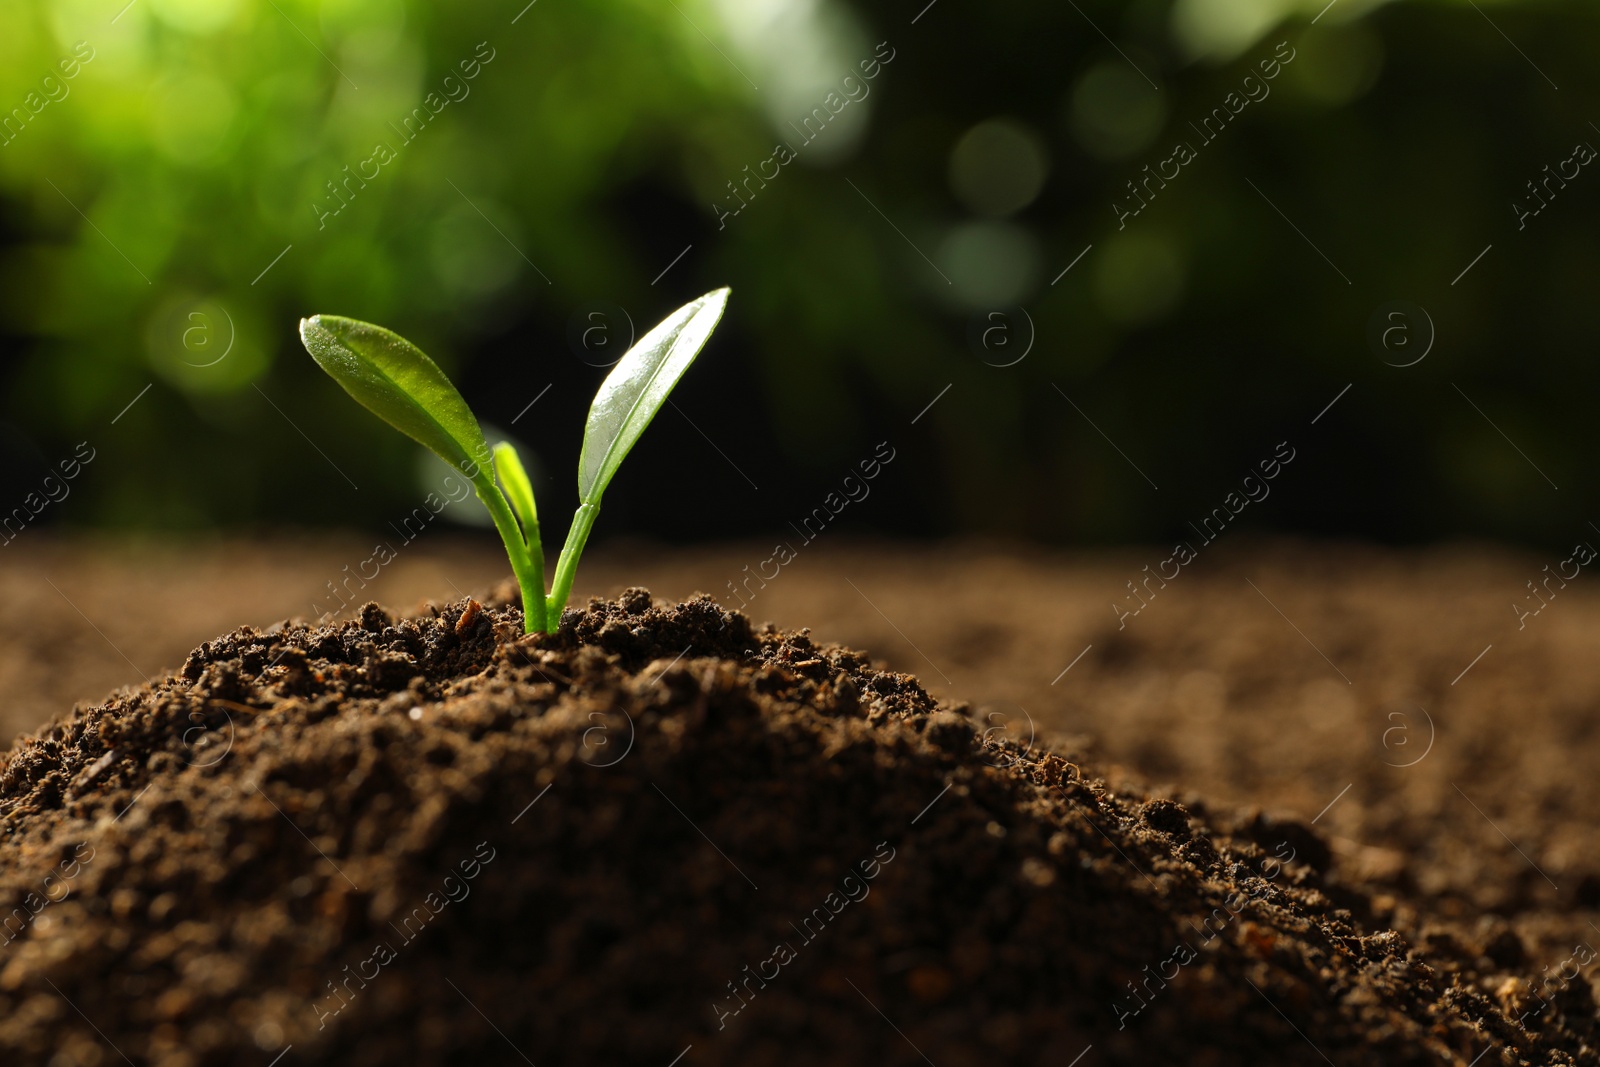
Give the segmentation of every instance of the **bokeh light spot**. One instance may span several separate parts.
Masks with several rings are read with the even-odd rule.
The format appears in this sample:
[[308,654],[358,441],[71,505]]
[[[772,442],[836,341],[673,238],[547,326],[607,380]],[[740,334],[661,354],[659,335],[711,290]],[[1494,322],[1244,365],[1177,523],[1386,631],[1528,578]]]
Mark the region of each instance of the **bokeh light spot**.
[[1008,223],[976,222],[956,227],[942,240],[936,258],[950,279],[958,299],[972,307],[990,307],[1020,302],[1028,293],[1038,275],[1040,256],[1037,239],[1025,229]]
[[197,73],[180,73],[166,80],[153,90],[149,100],[147,119],[153,143],[165,155],[176,162],[191,164],[207,161],[221,147],[237,110],[236,96],[227,84],[208,75]]
[[1166,239],[1155,234],[1130,232],[1107,246],[1096,262],[1093,288],[1098,304],[1110,318],[1128,325],[1143,325],[1161,318],[1175,308],[1185,289],[1186,269],[1178,250]]
[[1134,155],[1150,145],[1165,123],[1167,112],[1162,96],[1125,63],[1104,62],[1091,68],[1079,79],[1072,92],[1069,108],[1069,124],[1076,138],[1086,151],[1101,159],[1122,159]]
[[1205,58],[1221,61],[1233,58],[1256,42],[1296,4],[1293,0],[1177,0],[1171,15],[1172,33],[1180,47],[1192,58]]
[[241,6],[239,0],[150,0],[151,11],[162,21],[175,28],[198,35],[213,33],[227,26],[233,21]]
[[523,264],[520,254],[484,219],[486,215],[514,241],[517,227],[512,213],[485,197],[473,197],[478,210],[467,204],[459,204],[448,211],[433,227],[431,243],[431,261],[436,277],[455,295],[480,299],[490,297],[512,283]]
[[1010,119],[992,119],[972,127],[957,142],[951,153],[949,171],[951,187],[959,199],[975,213],[992,217],[1002,217],[1020,210],[1034,201],[1042,190],[1049,167],[1048,152],[1042,138],[1028,126]]
[[1288,71],[1291,82],[1303,95],[1328,106],[1341,106],[1361,96],[1375,84],[1383,66],[1384,52],[1381,38],[1364,23],[1332,24],[1314,36],[1308,35],[1298,47],[1297,61]]

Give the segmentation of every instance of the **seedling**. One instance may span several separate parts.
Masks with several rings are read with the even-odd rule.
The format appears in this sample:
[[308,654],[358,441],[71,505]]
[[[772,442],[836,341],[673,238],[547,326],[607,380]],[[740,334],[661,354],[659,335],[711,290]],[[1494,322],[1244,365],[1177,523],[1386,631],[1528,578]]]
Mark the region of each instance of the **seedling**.
[[466,475],[494,521],[520,587],[527,633],[556,631],[572,586],[578,562],[597,516],[602,495],[620,465],[708,339],[724,311],[730,290],[722,287],[674,311],[629,349],[602,383],[591,404],[577,471],[580,503],[559,556],[551,589],[545,593],[544,556],[533,490],[516,450],[508,441],[490,448],[469,406],[439,367],[416,346],[384,327],[337,316],[317,315],[300,321],[301,340],[315,361],[362,405]]

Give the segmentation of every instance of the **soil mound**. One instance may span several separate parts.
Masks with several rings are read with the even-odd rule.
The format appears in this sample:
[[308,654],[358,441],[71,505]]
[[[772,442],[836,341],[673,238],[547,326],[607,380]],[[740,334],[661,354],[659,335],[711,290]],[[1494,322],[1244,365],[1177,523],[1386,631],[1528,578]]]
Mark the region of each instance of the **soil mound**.
[[523,636],[516,607],[466,601],[397,620],[372,604],[340,627],[242,629],[196,649],[178,673],[78,713],[12,748],[0,773],[0,1061],[9,1064],[589,1064],[1141,1064],[1593,1064],[1595,1006],[1587,981],[1518,972],[1520,945],[1426,926],[1330,870],[1329,848],[1309,826],[1146,795],[1136,783],[1095,776],[1060,753],[986,731],[959,706],[937,705],[911,676],[874,669],[865,655],[752,624],[704,598],[664,607],[639,589],[567,614],[558,635]]

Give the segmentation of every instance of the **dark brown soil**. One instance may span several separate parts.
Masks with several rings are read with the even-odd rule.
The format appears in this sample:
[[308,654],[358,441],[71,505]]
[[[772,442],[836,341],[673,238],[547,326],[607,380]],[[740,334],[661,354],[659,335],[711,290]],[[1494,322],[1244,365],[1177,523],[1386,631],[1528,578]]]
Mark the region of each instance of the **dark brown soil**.
[[177,674],[78,713],[12,750],[0,775],[0,1061],[9,1064],[409,1063],[874,1064],[1595,1064],[1595,1015],[1587,944],[1561,958],[1531,948],[1505,919],[1472,909],[1428,909],[1428,892],[1336,859],[1337,848],[1306,823],[1147,793],[1139,783],[1039,743],[1027,749],[860,654],[751,624],[703,599],[663,609],[638,590],[568,615],[558,636],[525,638],[503,593],[474,619],[465,602],[399,621],[372,606],[338,628],[241,630],[199,648]]

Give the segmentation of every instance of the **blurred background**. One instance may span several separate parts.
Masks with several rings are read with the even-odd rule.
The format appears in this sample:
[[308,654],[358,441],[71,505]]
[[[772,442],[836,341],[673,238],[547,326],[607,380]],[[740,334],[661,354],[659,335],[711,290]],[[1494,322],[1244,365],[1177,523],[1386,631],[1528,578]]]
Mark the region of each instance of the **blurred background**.
[[[514,437],[529,457],[550,548],[571,515],[582,426],[594,389],[631,340],[689,298],[731,284],[729,315],[609,490],[575,600],[639,583],[672,600],[702,589],[755,617],[864,649],[1031,744],[1035,729],[1068,734],[1071,747],[1217,798],[1313,815],[1358,862],[1501,909],[1515,893],[1600,884],[1587,788],[1600,747],[1600,590],[1569,583],[1598,545],[1595,301],[1600,213],[1600,7],[1591,0],[1090,0],[979,6],[954,0],[465,0],[7,0],[0,26],[0,740],[170,668],[214,634],[289,618],[346,620],[367,597],[399,610],[484,593],[508,574],[504,553],[470,500],[430,513],[446,473],[349,399],[300,349],[297,320],[322,311],[383,323],[416,341],[451,373],[491,434]],[[1483,850],[1505,864],[1492,878],[1447,858]],[[781,538],[801,554],[771,580],[772,544]],[[371,583],[375,541],[400,552]],[[1204,553],[1198,567],[1171,560],[1179,538]]]
[[[450,373],[492,437],[512,437],[529,463],[552,555],[574,510],[581,431],[594,390],[632,340],[682,303],[724,284],[734,289],[723,323],[610,487],[572,601],[642,583],[666,601],[702,590],[754,617],[867,651],[1011,739],[1129,768],[1201,813],[1204,801],[1289,814],[1327,837],[1343,872],[1419,916],[1528,918],[1528,975],[1600,926],[1600,833],[1593,782],[1600,749],[1600,582],[1572,582],[1599,546],[1596,281],[1600,281],[1600,2],[1578,0],[457,0],[3,0],[0,4],[0,745],[125,686],[154,684],[215,634],[290,618],[346,623],[369,597],[397,612],[488,593],[510,570],[474,501],[431,510],[448,472],[352,401],[301,349],[298,319],[322,311],[382,323],[416,342]],[[800,555],[771,576],[775,540]],[[375,541],[399,552],[374,580]]]
[[[1600,9],[1585,0],[1096,0],[971,8],[954,0],[706,0],[431,4],[398,0],[13,0],[0,9],[0,507],[28,507],[28,525],[169,531],[387,527],[412,511],[439,479],[409,443],[354,406],[299,349],[297,318],[321,310],[384,323],[414,340],[451,372],[484,422],[529,450],[548,528],[565,525],[587,400],[628,341],[681,302],[726,283],[735,295],[722,329],[612,488],[597,536],[637,535],[676,543],[782,534],[887,440],[896,458],[842,521],[855,531],[917,536],[987,533],[1062,544],[1168,542],[1208,513],[1285,439],[1297,457],[1240,527],[1406,543],[1470,534],[1554,546],[1583,529],[1600,423],[1592,417],[1598,175],[1584,165],[1600,140],[1593,55]],[[94,457],[69,481],[45,482],[83,443]]]

